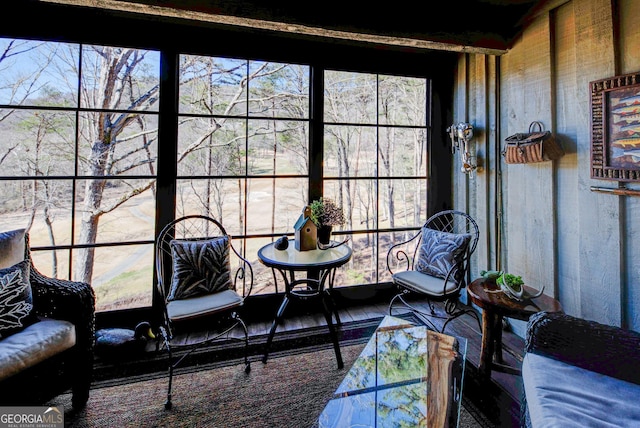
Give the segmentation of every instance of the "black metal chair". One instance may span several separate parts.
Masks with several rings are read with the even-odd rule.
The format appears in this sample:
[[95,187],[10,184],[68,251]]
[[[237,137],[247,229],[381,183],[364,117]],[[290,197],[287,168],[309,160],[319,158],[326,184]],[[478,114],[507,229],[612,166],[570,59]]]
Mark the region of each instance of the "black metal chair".
[[[172,408],[172,382],[174,371],[185,358],[201,346],[222,338],[244,340],[244,361],[246,374],[251,370],[248,358],[248,329],[238,312],[251,292],[253,284],[253,271],[251,265],[232,245],[232,239],[219,222],[206,216],[193,215],[179,218],[168,224],[160,233],[156,241],[156,254],[157,288],[163,303],[163,313],[162,324],[159,329],[161,344],[169,353],[169,382],[165,409]],[[195,326],[200,331],[204,329],[211,332],[195,343],[175,342],[176,332],[182,335]],[[244,338],[233,337],[230,333],[237,327],[242,327]],[[173,349],[186,345],[185,351],[173,359]]]
[[[460,295],[465,286],[469,268],[469,260],[476,248],[479,236],[479,229],[476,222],[466,213],[454,210],[447,210],[435,214],[427,220],[419,232],[402,242],[392,245],[387,253],[387,269],[391,273],[393,282],[399,288],[399,293],[394,296],[389,305],[389,314],[392,315],[394,304],[399,301],[412,311],[424,315],[425,321],[434,329],[443,332],[450,321],[466,313],[474,316],[480,325],[478,314],[471,308],[461,308],[459,300]],[[410,295],[428,298],[430,313],[418,309],[407,300]],[[434,301],[444,301],[445,315],[438,314],[433,304]],[[439,330],[429,317],[441,318],[446,320]]]

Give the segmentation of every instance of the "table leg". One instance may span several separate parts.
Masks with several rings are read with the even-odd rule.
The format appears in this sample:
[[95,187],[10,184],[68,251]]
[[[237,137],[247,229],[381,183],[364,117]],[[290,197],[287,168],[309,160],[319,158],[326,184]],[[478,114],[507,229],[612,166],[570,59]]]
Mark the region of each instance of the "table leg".
[[[336,325],[339,326],[342,324],[339,316],[338,309],[332,294],[333,290],[334,281],[336,273],[336,269],[332,269],[324,274],[328,276],[328,288],[325,288],[326,292],[330,298],[331,308],[330,312],[334,314],[336,321]],[[323,283],[324,285],[324,278]]]
[[337,332],[333,324],[332,319],[332,313],[325,297],[321,295],[322,307],[323,313],[325,317],[330,333],[334,346],[337,361],[338,369],[342,369],[344,365],[341,354]]
[[482,316],[482,340],[480,358],[478,369],[481,381],[489,381],[491,374],[491,367],[493,358],[495,342],[494,337],[494,332],[496,315],[489,310],[485,309],[484,308]]
[[502,339],[502,331],[503,331],[502,327],[503,323],[502,321],[503,317],[501,315],[497,315],[494,320],[495,324],[493,327],[494,335],[494,350],[493,357],[495,362],[499,364],[503,364]]
[[285,310],[289,302],[289,298],[286,294],[273,322],[265,347],[265,351],[262,359],[263,363],[266,363],[268,358],[269,349],[276,331],[278,325],[283,316]]

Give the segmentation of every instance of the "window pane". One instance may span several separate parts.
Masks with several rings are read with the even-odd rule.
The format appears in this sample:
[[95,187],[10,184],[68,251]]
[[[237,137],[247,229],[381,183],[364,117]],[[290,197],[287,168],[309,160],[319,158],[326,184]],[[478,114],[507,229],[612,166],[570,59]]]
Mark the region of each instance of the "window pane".
[[[102,311],[151,306],[153,275],[154,257],[153,244],[143,245],[119,246],[95,248],[95,258],[93,279],[91,283],[96,295],[96,311]],[[79,251],[74,251],[74,263],[77,259],[76,254]]]
[[[69,280],[69,264],[70,250],[64,249],[65,250],[59,249],[55,250],[32,250],[31,253],[32,260],[35,267],[40,273],[48,277],[65,280]],[[30,237],[39,235],[37,233],[30,233]],[[31,243],[31,247],[35,247],[35,244]]]
[[180,85],[179,92],[180,96],[179,107],[180,114],[229,115],[245,115],[247,110],[246,97],[247,61],[230,59],[189,55],[180,55]]
[[0,220],[1,230],[10,230],[26,228],[31,224],[30,233],[30,246],[44,246],[67,245],[71,244],[71,197],[73,193],[71,180],[48,180],[43,178],[38,180],[30,180],[0,181]]
[[377,171],[376,128],[372,127],[353,126],[325,125],[324,170],[325,177],[376,177]]
[[307,178],[286,178],[266,179],[252,179],[248,181],[247,210],[247,234],[254,234],[271,233],[282,234],[294,232],[293,226],[307,204],[308,184]]
[[398,180],[380,180],[380,209],[379,228],[416,227],[421,226],[426,220],[426,181],[423,179],[402,179]]
[[248,64],[250,68],[249,95],[249,115],[261,117],[294,118],[307,118],[309,113],[309,66],[252,61]]
[[77,107],[77,101],[79,45],[62,43],[0,38],[0,104],[67,107]]
[[249,120],[249,175],[273,175],[277,174],[298,175],[308,175],[308,122],[292,122],[261,120]]
[[246,121],[235,119],[219,119],[211,118],[187,118],[179,125],[178,160],[178,176],[194,176],[198,175],[215,176],[246,175],[246,152],[245,147]]
[[[158,111],[159,89],[160,53],[155,51],[103,46],[94,46],[84,45],[82,51],[82,75],[81,106],[95,109]],[[112,121],[103,123],[105,130],[112,126],[117,129],[118,122]]]
[[324,196],[336,202],[343,210],[346,222],[343,226],[334,227],[335,230],[365,230],[377,228],[376,202],[377,198],[376,193],[377,193],[375,180],[326,180],[324,186]]
[[[83,180],[78,182],[75,221],[75,242],[80,244],[111,243],[144,240],[155,240],[155,193],[152,189],[155,184],[155,179],[149,180],[97,180]],[[100,194],[100,202],[96,206],[96,196]]]
[[236,235],[244,234],[244,193],[245,179],[212,179],[186,179],[177,181],[176,212],[177,217],[196,214],[209,216],[221,222],[228,234]]
[[387,127],[389,128],[380,128],[379,175],[387,177],[392,176],[400,177],[403,176],[419,176],[426,177],[426,129],[422,128],[414,129]]
[[[0,162],[2,168],[0,174],[4,176],[40,176],[73,175],[75,163],[75,114],[70,112],[39,110],[17,110],[0,121],[0,145],[2,153],[7,155]],[[8,112],[8,110],[0,110],[0,117]]]
[[379,123],[391,125],[403,125],[426,126],[426,80],[421,78],[415,78],[396,76],[380,76],[379,91]]
[[254,275],[254,287],[251,295],[268,294],[277,292],[284,293],[284,283],[282,278],[276,270],[275,274],[275,278],[271,268],[267,267],[260,262],[257,256],[259,249],[275,240],[270,238],[254,238],[250,239],[246,239],[247,257],[252,266]]
[[376,282],[376,271],[377,265],[374,261],[378,259],[375,257],[376,247],[376,233],[371,233],[367,234],[341,235],[335,240],[342,240],[349,238],[349,245],[352,247],[353,255],[349,262],[336,270],[336,278],[334,284],[335,287],[371,284]]
[[[133,115],[129,113],[91,113],[87,112],[80,115],[81,126],[80,131],[80,151],[79,162],[80,174],[92,176],[147,175],[155,175],[157,167],[157,115]],[[107,128],[103,127],[105,123],[118,124]]]
[[326,70],[325,74],[324,107],[324,121],[330,123],[376,124],[376,75],[348,72],[332,71]]

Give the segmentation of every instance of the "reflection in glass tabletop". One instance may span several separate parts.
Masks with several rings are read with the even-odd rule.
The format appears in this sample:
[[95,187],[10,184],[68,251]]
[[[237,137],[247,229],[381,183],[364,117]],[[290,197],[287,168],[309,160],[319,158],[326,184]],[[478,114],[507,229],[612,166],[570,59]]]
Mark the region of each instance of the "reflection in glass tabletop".
[[424,326],[416,326],[402,319],[388,316],[383,320],[336,391],[319,418],[319,427],[396,427],[400,426],[417,427],[455,427],[458,423],[460,409],[466,347],[466,340],[430,331]]

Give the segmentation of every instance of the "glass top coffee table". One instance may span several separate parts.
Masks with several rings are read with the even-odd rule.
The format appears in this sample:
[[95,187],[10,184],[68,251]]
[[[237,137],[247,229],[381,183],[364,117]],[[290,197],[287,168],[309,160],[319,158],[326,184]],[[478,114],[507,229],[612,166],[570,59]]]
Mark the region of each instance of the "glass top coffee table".
[[424,326],[418,326],[399,318],[386,316],[377,329],[319,417],[318,424],[319,428],[356,427],[458,427],[466,352],[466,340],[431,331]]

